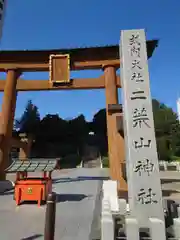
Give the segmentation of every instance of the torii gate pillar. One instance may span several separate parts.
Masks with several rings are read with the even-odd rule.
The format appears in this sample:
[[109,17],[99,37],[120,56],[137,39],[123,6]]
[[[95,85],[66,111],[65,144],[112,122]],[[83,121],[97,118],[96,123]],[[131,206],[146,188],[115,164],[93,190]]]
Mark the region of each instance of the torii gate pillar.
[[19,76],[19,74],[16,69],[9,69],[7,72],[7,77],[4,92],[2,107],[0,125],[0,135],[2,135],[3,136],[2,141],[0,145],[0,180],[5,180],[6,175],[4,171],[8,165],[9,161],[10,142],[11,140],[13,127],[13,123],[16,105],[16,100],[17,94],[16,90],[17,80]]
[[112,114],[109,113],[108,109],[108,105],[113,104],[118,104],[118,90],[116,84],[116,68],[113,66],[106,65],[108,66],[104,66],[105,85],[106,103],[107,128],[108,138],[108,147],[109,157],[110,171],[110,175],[112,180],[117,180],[118,182],[118,190],[126,188],[126,183],[123,177],[122,164],[120,163],[124,162],[124,141],[121,139],[117,130],[117,124],[116,115]]

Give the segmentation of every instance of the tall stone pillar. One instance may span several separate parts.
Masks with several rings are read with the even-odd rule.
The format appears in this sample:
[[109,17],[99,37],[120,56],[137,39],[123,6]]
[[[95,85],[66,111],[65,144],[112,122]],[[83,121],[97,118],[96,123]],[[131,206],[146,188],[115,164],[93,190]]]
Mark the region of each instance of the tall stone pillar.
[[21,148],[20,147],[19,154],[19,159],[23,160],[27,159],[28,155],[27,157],[28,153],[27,155],[27,149]]
[[118,180],[118,188],[120,188],[120,185],[125,183],[124,182],[123,175],[120,163],[124,161],[124,146],[122,143],[122,139],[118,136],[119,134],[117,130],[116,114],[110,114],[108,111],[108,105],[111,104],[118,104],[118,90],[116,84],[116,68],[112,66],[105,66],[104,68],[105,84],[106,104],[107,127],[108,139],[108,149],[109,155],[110,171],[111,179],[114,180]]
[[33,136],[31,135],[26,136],[26,134],[21,134],[20,138],[21,137],[22,137],[21,140],[22,141],[27,143],[27,144],[26,148],[20,148],[19,156],[19,160],[20,159],[24,160],[30,157],[32,145],[33,143]]
[[2,143],[0,145],[0,180],[4,180],[5,179],[5,175],[4,171],[7,166],[8,166],[9,162],[9,155],[11,146],[10,144],[12,135],[13,125],[16,103],[16,98],[17,94],[16,90],[17,80],[20,74],[16,71],[18,70],[11,69],[7,71],[7,77],[5,86],[4,90],[4,94],[3,98],[1,115],[0,122],[0,133],[3,137]]

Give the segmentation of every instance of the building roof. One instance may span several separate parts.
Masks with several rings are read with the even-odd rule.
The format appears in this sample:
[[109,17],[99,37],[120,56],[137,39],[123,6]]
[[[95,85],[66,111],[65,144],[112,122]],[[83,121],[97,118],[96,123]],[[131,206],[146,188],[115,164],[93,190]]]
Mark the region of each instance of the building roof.
[[57,159],[26,159],[26,161],[18,160],[20,159],[15,159],[13,162],[5,171],[11,173],[22,172],[26,171],[27,172],[50,172],[54,170],[57,164]]

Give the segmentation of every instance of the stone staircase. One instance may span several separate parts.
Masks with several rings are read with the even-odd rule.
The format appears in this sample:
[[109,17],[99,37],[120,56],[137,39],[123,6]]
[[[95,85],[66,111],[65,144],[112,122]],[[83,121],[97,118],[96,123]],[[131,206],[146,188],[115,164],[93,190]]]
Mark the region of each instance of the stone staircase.
[[101,166],[101,162],[100,158],[96,158],[98,159],[88,160],[84,161],[83,163],[83,167],[86,168],[100,168]]
[[82,158],[82,166],[85,168],[100,168],[101,166],[101,159],[99,151],[97,147],[92,145],[86,145],[85,144],[83,153]]

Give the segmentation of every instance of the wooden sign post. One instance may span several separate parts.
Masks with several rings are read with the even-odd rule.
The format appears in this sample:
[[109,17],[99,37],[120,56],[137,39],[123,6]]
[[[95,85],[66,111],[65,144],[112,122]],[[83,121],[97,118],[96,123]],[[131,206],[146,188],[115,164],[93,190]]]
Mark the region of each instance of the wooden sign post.
[[150,89],[146,45],[145,34],[144,30],[128,30],[121,32],[120,56],[121,62],[121,79],[123,94],[123,105],[124,127],[124,133],[126,149],[126,162],[128,185],[128,189],[129,201],[131,216],[137,218],[138,222],[141,227],[147,227],[149,217],[150,218],[156,218],[164,220],[162,201],[162,194],[160,182],[160,178],[156,143],[154,125],[152,107],[152,101],[150,91]]

